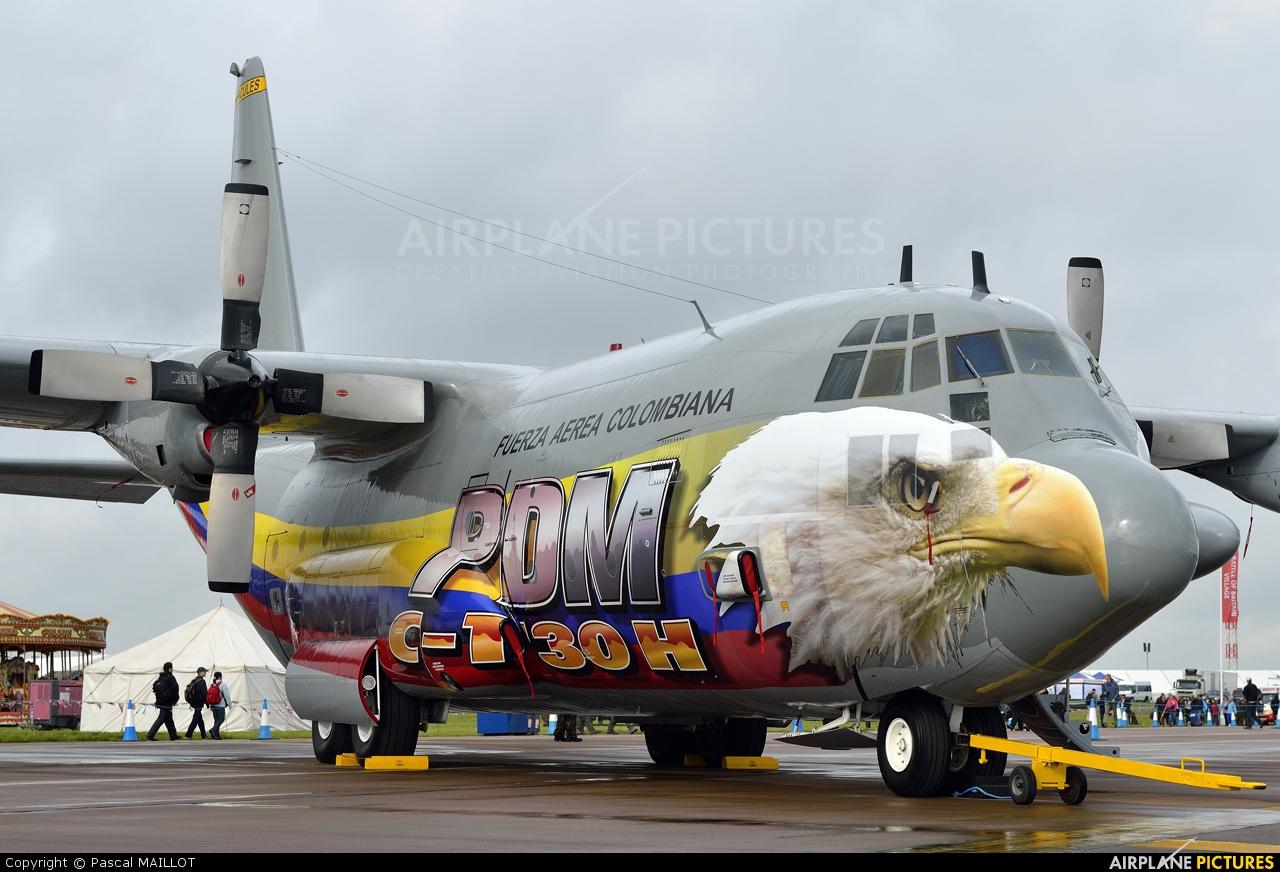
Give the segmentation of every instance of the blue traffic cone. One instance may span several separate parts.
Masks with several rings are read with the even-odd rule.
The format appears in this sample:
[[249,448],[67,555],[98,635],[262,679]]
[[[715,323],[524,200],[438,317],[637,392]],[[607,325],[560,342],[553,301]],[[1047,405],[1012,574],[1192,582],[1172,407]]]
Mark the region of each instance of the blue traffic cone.
[[1098,740],[1100,737],[1100,733],[1097,710],[1096,699],[1090,699],[1089,704],[1090,740]]
[[269,714],[268,701],[264,698],[262,704],[260,719],[260,725],[257,739],[271,739],[272,737],[269,722]]
[[1205,712],[1205,725],[1209,727],[1216,726],[1216,718],[1213,714],[1211,708]]
[[1126,709],[1123,705],[1118,705],[1116,713],[1116,728],[1126,728],[1129,726],[1128,715]]
[[1183,709],[1179,706],[1178,713],[1178,720],[1177,725],[1180,727],[1185,727],[1186,723]]
[[138,737],[135,724],[134,703],[132,699],[128,699],[125,714],[125,723],[122,738],[122,742],[138,742]]
[[558,714],[552,714],[547,718],[546,735],[554,735],[558,721]]
[[1160,726],[1160,715],[1159,711],[1154,708],[1153,709],[1151,722],[1151,726],[1157,728]]

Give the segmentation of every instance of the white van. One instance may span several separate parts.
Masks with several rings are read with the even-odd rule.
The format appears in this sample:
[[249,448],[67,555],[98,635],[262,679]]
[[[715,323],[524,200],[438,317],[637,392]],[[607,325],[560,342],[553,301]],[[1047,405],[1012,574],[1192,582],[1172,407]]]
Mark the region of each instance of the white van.
[[1154,698],[1152,686],[1149,682],[1139,682],[1131,684],[1119,684],[1119,692],[1137,702],[1151,702]]

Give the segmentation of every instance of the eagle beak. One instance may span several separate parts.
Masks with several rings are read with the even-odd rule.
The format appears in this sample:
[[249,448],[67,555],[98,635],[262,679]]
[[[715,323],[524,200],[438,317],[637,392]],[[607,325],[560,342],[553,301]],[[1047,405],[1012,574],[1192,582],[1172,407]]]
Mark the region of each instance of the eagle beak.
[[[933,535],[932,550],[934,556],[963,550],[981,555],[983,563],[997,567],[1015,566],[1058,575],[1094,575],[1104,601],[1109,598],[1107,559],[1100,517],[1093,496],[1076,476],[1052,466],[1014,458],[1003,461],[995,471],[998,502],[995,512],[984,517],[961,519],[958,529]],[[913,556],[923,556],[928,543],[919,543],[910,550]]]

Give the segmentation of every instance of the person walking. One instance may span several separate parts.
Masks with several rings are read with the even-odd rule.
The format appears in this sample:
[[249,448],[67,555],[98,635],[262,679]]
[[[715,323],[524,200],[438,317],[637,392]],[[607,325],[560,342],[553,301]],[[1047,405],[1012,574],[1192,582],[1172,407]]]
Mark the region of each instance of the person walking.
[[186,732],[186,739],[192,739],[195,730],[198,726],[202,740],[207,738],[202,712],[206,704],[207,685],[205,679],[207,669],[202,666],[198,668],[196,677],[189,682],[184,692],[184,700],[193,708],[193,716],[190,724]]
[[210,707],[213,715],[214,721],[210,731],[210,736],[215,740],[222,740],[221,727],[225,719],[227,706],[233,702],[230,697],[229,690],[224,682],[222,673],[218,671],[213,674],[213,682],[206,691],[206,700]]
[[1237,721],[1237,707],[1233,697],[1224,696],[1223,713],[1223,726],[1229,726],[1236,725]]
[[1242,691],[1245,702],[1245,710],[1244,717],[1246,729],[1251,729],[1255,721],[1259,728],[1263,727],[1258,716],[1261,697],[1261,692],[1250,677]]
[[178,739],[178,732],[173,720],[173,708],[179,700],[179,690],[177,681],[172,672],[173,666],[172,662],[165,662],[162,671],[153,684],[154,703],[158,711],[157,716],[147,735],[148,741],[154,741],[161,724],[166,727],[171,742]]

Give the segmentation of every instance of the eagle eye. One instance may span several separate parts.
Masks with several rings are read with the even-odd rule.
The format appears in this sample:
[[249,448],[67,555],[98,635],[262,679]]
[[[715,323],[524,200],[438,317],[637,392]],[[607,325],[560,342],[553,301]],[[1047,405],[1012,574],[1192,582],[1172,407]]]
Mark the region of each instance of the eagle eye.
[[940,477],[936,472],[921,467],[909,462],[902,465],[899,472],[900,492],[902,502],[914,512],[923,512],[927,506],[937,502],[941,482]]

